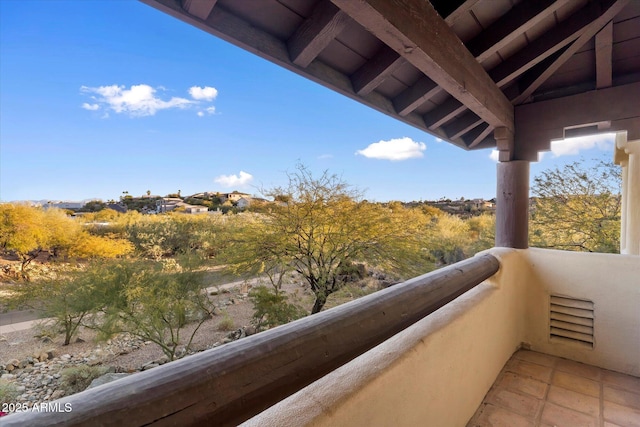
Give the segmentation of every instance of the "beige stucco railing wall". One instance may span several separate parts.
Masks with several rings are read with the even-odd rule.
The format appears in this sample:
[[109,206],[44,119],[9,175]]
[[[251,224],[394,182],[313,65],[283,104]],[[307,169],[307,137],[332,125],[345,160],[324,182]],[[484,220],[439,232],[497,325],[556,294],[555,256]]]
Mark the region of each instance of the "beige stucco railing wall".
[[[640,256],[569,252],[532,248],[520,254],[527,266],[528,272],[521,280],[527,290],[526,333],[523,340],[531,345],[534,350],[633,375],[640,376]],[[549,338],[549,295],[557,295],[592,301],[594,305],[594,348],[590,349],[578,344],[559,342]]]
[[380,345],[245,423],[249,426],[279,425],[285,426],[316,425],[320,426],[357,425],[377,426],[404,425],[464,426],[474,413],[505,363],[519,346],[525,333],[525,286],[521,285],[520,274],[526,266],[516,250],[509,250],[497,253],[501,263],[500,271],[487,281]]
[[[484,283],[387,341],[248,421],[247,426],[277,425],[282,426],[312,425],[317,426],[356,425],[378,426],[405,425],[464,426],[473,414],[505,363],[516,349],[524,343],[535,350],[638,376],[640,366],[640,257],[618,255],[576,253],[537,249],[518,250],[495,247],[489,252],[501,261],[500,271]],[[549,297],[552,293],[594,301],[595,321],[595,346],[592,350],[576,344],[552,341],[549,336]]]

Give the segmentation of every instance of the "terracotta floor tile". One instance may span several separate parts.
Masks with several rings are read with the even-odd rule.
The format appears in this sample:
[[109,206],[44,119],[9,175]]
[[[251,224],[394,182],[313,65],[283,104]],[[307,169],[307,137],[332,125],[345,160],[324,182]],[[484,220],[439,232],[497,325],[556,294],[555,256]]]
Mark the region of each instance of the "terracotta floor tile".
[[600,396],[600,385],[598,382],[581,377],[571,374],[559,371],[556,371],[553,376],[552,384],[580,393],[599,398]]
[[487,402],[496,406],[512,411],[529,418],[535,417],[543,402],[531,396],[517,393],[504,389],[497,389],[492,392],[487,399]]
[[612,422],[625,427],[640,427],[640,410],[635,409],[620,405],[606,401],[604,403],[604,419],[607,421]]
[[597,427],[598,423],[597,419],[576,411],[556,405],[548,401],[544,406],[541,422],[560,427]]
[[640,409],[640,394],[636,394],[628,391],[611,387],[605,384],[604,387],[604,398],[605,400],[636,409]]
[[506,372],[499,383],[499,387],[527,394],[540,399],[544,398],[547,392],[548,384],[537,380],[510,372]]
[[556,369],[565,372],[569,373],[596,381],[600,381],[602,374],[602,369],[597,367],[565,359],[559,359],[556,365]]
[[564,427],[640,427],[640,378],[627,375],[565,359],[535,352],[520,350],[506,364],[496,381],[467,427],[507,426]]
[[625,390],[633,392],[633,393],[640,394],[640,378],[622,374],[612,371],[607,370],[603,370],[602,377],[602,381],[616,386]]
[[534,363],[529,362],[517,359],[511,359],[507,364],[506,371],[513,372],[526,377],[530,377],[537,380],[549,383],[551,376],[552,368]]
[[487,405],[478,419],[467,426],[468,427],[534,427],[534,422],[522,416],[502,408],[499,408],[492,405]]
[[581,412],[594,417],[599,417],[600,411],[600,401],[598,398],[582,394],[577,392],[552,385],[546,400],[555,403],[561,406]]
[[559,359],[556,357],[541,353],[533,351],[525,350],[521,350],[516,352],[513,357],[517,359],[523,360],[541,365],[550,367],[554,367],[556,363]]

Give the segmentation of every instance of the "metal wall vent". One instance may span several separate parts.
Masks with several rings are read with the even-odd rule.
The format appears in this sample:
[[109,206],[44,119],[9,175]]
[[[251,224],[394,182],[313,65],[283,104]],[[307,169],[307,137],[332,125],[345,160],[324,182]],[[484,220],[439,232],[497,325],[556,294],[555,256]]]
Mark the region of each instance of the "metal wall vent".
[[551,295],[550,300],[550,339],[555,340],[568,341],[587,346],[590,348],[594,348],[594,305],[592,301],[584,300],[563,296],[557,296]]

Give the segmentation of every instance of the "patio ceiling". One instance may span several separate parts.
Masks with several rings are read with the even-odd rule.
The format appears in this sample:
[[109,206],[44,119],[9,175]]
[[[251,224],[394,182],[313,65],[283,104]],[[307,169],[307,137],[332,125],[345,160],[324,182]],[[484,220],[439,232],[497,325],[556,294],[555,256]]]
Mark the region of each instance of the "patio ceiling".
[[340,0],[141,0],[149,5],[395,118],[467,150],[498,147],[501,160],[536,160],[538,151],[549,149],[551,139],[597,132],[627,130],[631,140],[640,137],[640,0]]

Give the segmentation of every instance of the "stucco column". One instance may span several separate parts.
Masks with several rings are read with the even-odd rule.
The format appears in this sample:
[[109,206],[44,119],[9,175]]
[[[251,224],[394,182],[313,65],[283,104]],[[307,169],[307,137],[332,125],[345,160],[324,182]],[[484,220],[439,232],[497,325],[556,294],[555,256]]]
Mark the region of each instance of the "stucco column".
[[616,145],[615,162],[622,167],[622,172],[623,182],[622,186],[621,227],[621,253],[625,254],[640,255],[640,140],[630,141],[626,141],[626,133],[619,133],[616,137]]
[[497,168],[496,226],[495,246],[523,249],[528,248],[529,184],[529,161],[519,160],[498,163]]

